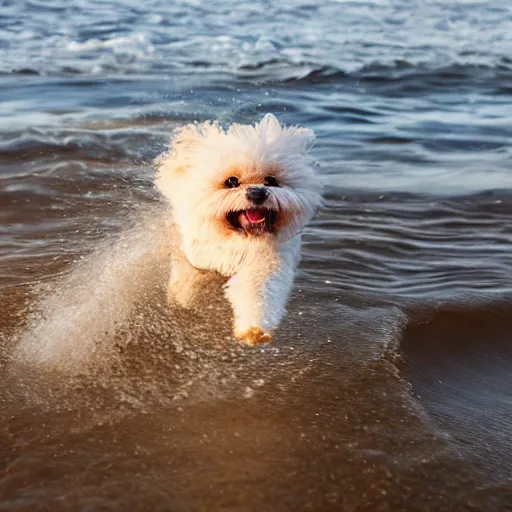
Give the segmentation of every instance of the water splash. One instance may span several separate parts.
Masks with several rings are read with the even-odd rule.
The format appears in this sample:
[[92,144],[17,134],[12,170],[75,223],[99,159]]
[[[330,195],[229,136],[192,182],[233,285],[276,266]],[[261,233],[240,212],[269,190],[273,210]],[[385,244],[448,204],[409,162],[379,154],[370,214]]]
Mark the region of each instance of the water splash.
[[41,297],[29,319],[26,327],[18,336],[15,361],[53,366],[63,369],[75,369],[94,358],[105,355],[109,350],[113,336],[119,328],[129,320],[138,301],[144,300],[166,283],[168,254],[171,243],[165,231],[165,213],[159,209],[143,213],[136,225],[124,231],[114,240],[107,240],[95,251],[78,262],[65,277],[47,286],[42,286],[38,292]]

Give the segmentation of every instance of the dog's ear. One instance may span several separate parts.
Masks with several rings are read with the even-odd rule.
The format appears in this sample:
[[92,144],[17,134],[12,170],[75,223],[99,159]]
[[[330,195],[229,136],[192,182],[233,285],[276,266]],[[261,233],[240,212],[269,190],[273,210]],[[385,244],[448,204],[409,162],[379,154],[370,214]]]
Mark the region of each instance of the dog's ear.
[[197,152],[198,148],[209,136],[223,134],[222,130],[217,122],[206,121],[202,123],[192,123],[176,129],[171,140],[169,151],[158,157],[155,162],[161,172],[181,172],[186,171]]
[[277,118],[271,113],[267,113],[260,122],[256,124],[256,129],[262,137],[268,141],[272,141],[277,139],[281,135],[283,131],[283,127]]
[[172,190],[173,184],[173,180],[182,176],[192,167],[200,146],[209,136],[223,134],[222,130],[217,122],[212,122],[208,121],[201,123],[191,123],[175,130],[173,137],[171,141],[169,151],[159,156],[154,162],[157,169],[156,184],[160,191],[166,195],[166,190]]
[[171,197],[173,189],[175,188],[174,180],[180,176],[184,175],[190,166],[190,161],[191,155],[197,147],[198,141],[201,135],[196,124],[189,124],[176,130],[170,144],[169,150],[157,157],[154,163],[157,169],[157,173],[155,183],[157,187],[164,196]]
[[188,156],[191,150],[197,146],[197,140],[200,135],[195,124],[188,124],[186,126],[176,129],[170,143],[170,147],[168,151],[158,156],[154,162],[158,170],[158,175],[157,180],[161,180],[166,175],[184,172],[188,164]]
[[267,113],[260,122],[256,125],[256,129],[266,142],[274,142],[278,144],[285,142],[292,145],[300,151],[307,153],[314,145],[316,138],[314,133],[311,129],[298,126],[283,126],[273,114]]

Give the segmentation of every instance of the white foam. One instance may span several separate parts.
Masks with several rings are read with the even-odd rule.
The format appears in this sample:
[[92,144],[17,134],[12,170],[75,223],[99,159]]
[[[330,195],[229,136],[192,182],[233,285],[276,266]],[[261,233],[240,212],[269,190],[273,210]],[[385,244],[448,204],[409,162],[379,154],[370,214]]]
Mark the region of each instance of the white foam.
[[83,51],[103,49],[123,49],[137,47],[142,47],[145,49],[153,48],[151,44],[143,34],[133,34],[135,35],[118,37],[104,40],[96,39],[91,39],[84,42],[80,42],[72,41],[67,44],[66,48],[71,51],[75,51],[79,52]]

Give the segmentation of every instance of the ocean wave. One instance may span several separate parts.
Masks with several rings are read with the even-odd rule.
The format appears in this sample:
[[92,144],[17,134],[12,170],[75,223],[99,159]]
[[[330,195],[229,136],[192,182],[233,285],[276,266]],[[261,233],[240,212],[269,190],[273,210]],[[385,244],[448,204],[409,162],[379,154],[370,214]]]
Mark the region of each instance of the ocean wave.
[[154,50],[154,48],[143,34],[134,34],[134,35],[123,37],[115,37],[111,39],[99,40],[101,39],[92,39],[82,42],[72,41],[67,44],[67,49],[73,51],[82,52],[80,51],[99,50],[107,48],[116,50],[121,49],[126,50],[127,47],[134,48],[139,48],[150,52]]
[[[345,85],[355,90],[366,90],[389,96],[411,96],[438,91],[450,91],[455,87],[498,95],[508,95],[512,93],[512,66],[506,63],[493,66],[462,64],[455,62],[448,65],[425,64],[404,66],[386,65],[375,63],[350,72],[331,66],[316,65],[309,62],[294,63],[280,59],[271,59],[228,69],[205,61],[195,60],[180,65],[172,70],[173,79],[183,78],[190,87],[198,88],[203,87],[204,80],[210,80],[216,87],[231,82],[232,86],[238,83],[291,88],[303,88],[313,86],[328,86]],[[138,78],[143,72],[127,62],[119,63],[116,56],[112,56],[87,69],[65,65],[52,70],[23,67],[7,70],[0,70],[0,76],[91,76],[108,80],[124,76]],[[149,71],[143,77],[158,80],[160,71],[153,73]],[[106,74],[112,78],[101,78]]]
[[479,294],[483,300],[512,293],[512,283],[509,270],[512,264],[508,249],[512,241],[508,228],[512,210],[512,189],[491,191],[447,197],[425,196],[421,194],[336,190],[331,188],[327,193],[325,207],[313,223],[305,243],[304,267],[317,282],[330,281],[331,286],[375,297],[393,297],[401,301],[419,299],[424,301],[456,300],[469,294]]
[[411,384],[415,398],[431,417],[450,437],[462,452],[478,460],[487,470],[491,470],[495,479],[509,480],[511,451],[507,435],[512,425],[512,415],[508,406],[510,399],[510,377],[512,373],[512,354],[510,342],[511,308],[510,296],[498,299],[483,301],[475,297],[459,297],[456,303],[441,305],[411,314],[409,323],[403,333],[399,348],[401,357],[399,367],[403,375]]
[[[457,83],[466,85],[470,79],[472,87],[493,85],[496,91],[505,91],[512,87],[512,66],[504,60],[500,60],[496,65],[465,64],[455,61],[449,64],[424,63],[416,64],[405,61],[400,61],[390,64],[372,63],[350,72],[331,66],[316,66],[304,63],[302,69],[310,67],[310,71],[303,73],[299,73],[285,80],[285,84],[294,84],[301,85],[312,84],[355,83],[360,86],[368,86],[391,85],[395,86],[397,92],[421,92],[426,90],[439,89],[450,87]],[[489,84],[489,80],[496,80],[493,84]]]
[[70,70],[85,74],[147,74],[164,75],[179,70],[194,73],[200,68],[258,80],[333,80],[344,77],[402,77],[417,70],[449,68],[455,66],[511,71],[512,16],[508,8],[498,1],[474,4],[471,9],[464,9],[459,2],[434,2],[426,5],[418,0],[393,2],[389,0],[339,3],[324,0],[315,4],[292,3],[288,5],[270,4],[266,7],[240,1],[235,10],[227,0],[216,0],[214,7],[191,2],[170,3],[156,0],[147,6],[137,6],[121,1],[96,11],[78,2],[71,11],[64,2],[55,1],[52,9],[29,3],[26,10],[14,3],[5,6],[0,24],[0,73],[10,73],[28,70],[42,74],[60,74]]

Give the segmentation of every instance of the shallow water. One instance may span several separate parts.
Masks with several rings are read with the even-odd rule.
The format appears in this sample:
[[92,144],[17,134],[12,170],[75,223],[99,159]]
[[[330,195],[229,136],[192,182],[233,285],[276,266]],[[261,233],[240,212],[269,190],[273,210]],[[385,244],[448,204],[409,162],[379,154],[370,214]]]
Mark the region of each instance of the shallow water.
[[[512,509],[512,352],[511,348],[512,130],[512,7],[497,1],[349,1],[225,2],[71,2],[3,2],[0,6],[0,332],[1,343],[0,510],[367,510],[499,511]],[[229,336],[229,311],[214,296],[202,314],[193,315],[165,307],[166,246],[162,233],[166,210],[153,187],[152,159],[166,147],[173,128],[197,119],[252,122],[270,110],[286,123],[301,123],[315,130],[319,139],[314,151],[326,189],[326,203],[306,232],[303,260],[288,314],[273,344],[256,350],[240,346]]]

